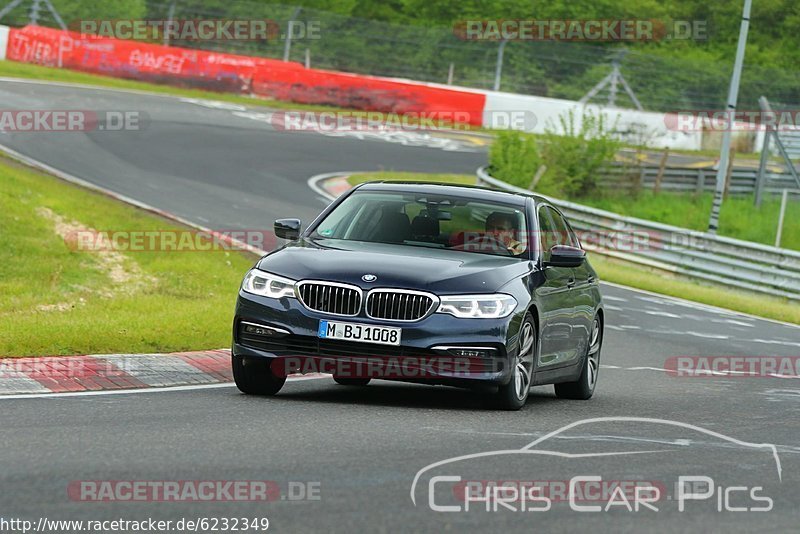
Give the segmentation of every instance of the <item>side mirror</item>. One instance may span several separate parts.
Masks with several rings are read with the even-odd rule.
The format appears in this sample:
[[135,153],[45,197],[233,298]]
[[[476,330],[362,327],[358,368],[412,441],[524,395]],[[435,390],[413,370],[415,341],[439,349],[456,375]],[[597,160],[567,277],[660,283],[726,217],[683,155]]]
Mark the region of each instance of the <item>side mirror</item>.
[[562,267],[579,267],[585,260],[586,256],[585,251],[581,248],[563,245],[556,245],[551,248],[549,261],[545,262],[545,266]]
[[299,237],[301,229],[301,221],[298,219],[279,219],[274,222],[274,229],[275,235],[279,238],[290,240],[294,240]]

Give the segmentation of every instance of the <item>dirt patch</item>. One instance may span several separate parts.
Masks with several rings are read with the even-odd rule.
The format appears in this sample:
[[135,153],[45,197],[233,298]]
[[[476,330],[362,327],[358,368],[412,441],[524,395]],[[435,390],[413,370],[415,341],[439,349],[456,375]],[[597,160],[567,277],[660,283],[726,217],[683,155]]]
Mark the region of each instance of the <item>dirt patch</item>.
[[[56,234],[67,242],[74,240],[74,236],[84,232],[91,232],[100,236],[96,249],[92,251],[92,258],[97,268],[108,276],[111,282],[110,286],[102,289],[86,289],[90,292],[105,298],[112,298],[118,295],[131,295],[155,286],[159,282],[157,278],[144,273],[134,260],[115,250],[110,242],[95,230],[76,221],[70,221],[46,207],[38,207],[35,212],[52,223]],[[63,312],[85,303],[85,299],[81,298],[74,302],[64,302],[53,304],[36,306],[38,311],[59,311]]]

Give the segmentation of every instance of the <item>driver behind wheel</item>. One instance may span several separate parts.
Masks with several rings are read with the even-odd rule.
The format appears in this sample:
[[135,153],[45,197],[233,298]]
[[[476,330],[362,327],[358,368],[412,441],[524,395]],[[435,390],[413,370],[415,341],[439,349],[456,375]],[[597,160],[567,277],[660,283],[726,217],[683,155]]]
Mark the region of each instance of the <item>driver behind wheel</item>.
[[486,232],[509,250],[514,255],[521,254],[526,248],[523,242],[518,241],[518,228],[516,218],[510,213],[497,211],[491,213],[486,219],[485,224]]

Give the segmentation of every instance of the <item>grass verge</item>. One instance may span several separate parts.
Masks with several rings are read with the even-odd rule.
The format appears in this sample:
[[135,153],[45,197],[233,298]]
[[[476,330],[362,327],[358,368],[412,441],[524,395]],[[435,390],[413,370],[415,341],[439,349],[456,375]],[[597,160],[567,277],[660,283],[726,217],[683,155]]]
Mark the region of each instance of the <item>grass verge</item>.
[[590,253],[590,262],[602,280],[696,302],[785,322],[800,324],[800,307],[787,299],[765,296],[753,293],[737,291],[724,286],[700,283],[685,277],[678,276],[596,254]]
[[78,251],[68,244],[70,232],[80,229],[127,231],[171,231],[184,229],[162,219],[99,194],[77,187],[0,157],[0,295],[0,356],[64,355],[94,353],[164,352],[228,347],[236,291],[246,270],[253,264],[253,256],[237,251],[195,252],[156,251],[138,252],[110,252]]
[[[800,324],[800,307],[788,300],[739,291],[723,286],[700,282],[684,277],[591,253],[590,260],[602,280],[723,308],[781,321]],[[373,180],[406,181],[423,181],[467,184],[474,185],[476,180],[472,175],[449,175],[397,172],[371,172],[357,174],[349,177],[348,182],[353,185]],[[668,213],[666,207],[670,205],[666,194],[656,198],[658,203],[664,202],[664,213]],[[737,204],[725,204],[733,216]],[[728,199],[742,202],[741,207],[745,209],[746,199]]]
[[[595,197],[577,199],[576,202],[620,214],[700,231],[706,231],[713,198],[713,193],[700,194],[663,192],[657,195],[650,191],[642,191],[636,197],[611,191],[604,191]],[[754,208],[753,196],[730,196],[724,202],[720,217],[719,235],[770,245],[774,245],[781,202],[780,197],[765,195],[761,209]],[[800,250],[800,201],[790,195],[785,217],[781,243],[781,247]]]

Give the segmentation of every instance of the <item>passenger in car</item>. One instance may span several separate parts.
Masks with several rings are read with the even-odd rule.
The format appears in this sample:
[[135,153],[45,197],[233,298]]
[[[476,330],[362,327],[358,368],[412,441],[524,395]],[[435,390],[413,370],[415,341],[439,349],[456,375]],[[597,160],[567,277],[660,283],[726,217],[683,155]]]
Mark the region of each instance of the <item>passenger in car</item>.
[[511,252],[516,255],[524,252],[526,248],[525,243],[518,241],[519,230],[518,231],[516,218],[511,213],[495,211],[488,216],[485,222],[486,232],[505,246]]

